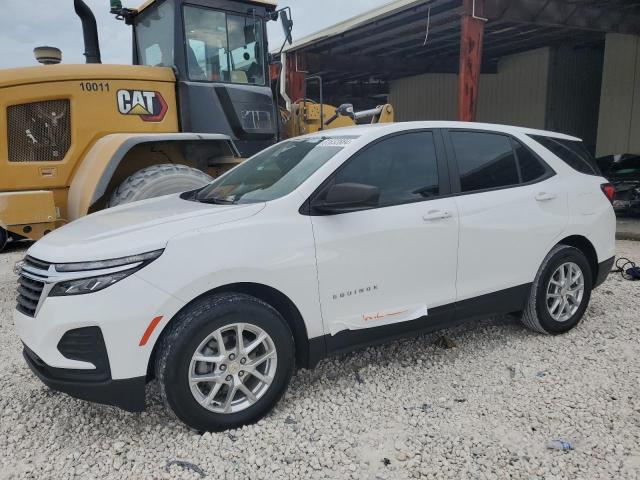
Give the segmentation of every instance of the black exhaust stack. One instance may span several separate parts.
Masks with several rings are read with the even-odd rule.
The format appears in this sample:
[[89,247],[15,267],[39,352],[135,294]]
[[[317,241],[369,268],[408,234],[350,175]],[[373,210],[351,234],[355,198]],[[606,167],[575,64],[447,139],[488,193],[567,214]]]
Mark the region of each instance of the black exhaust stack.
[[85,55],[87,64],[101,64],[101,59],[96,19],[93,13],[83,0],[74,0],[75,12],[81,20],[82,24],[85,50],[84,55]]

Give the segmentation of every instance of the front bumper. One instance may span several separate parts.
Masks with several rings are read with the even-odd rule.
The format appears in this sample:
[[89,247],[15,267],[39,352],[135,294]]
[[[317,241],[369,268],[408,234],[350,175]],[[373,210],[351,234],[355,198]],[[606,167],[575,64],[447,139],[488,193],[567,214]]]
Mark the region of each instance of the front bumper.
[[[146,375],[153,346],[167,323],[185,303],[160,290],[133,274],[125,279],[101,291],[85,295],[54,297],[46,297],[34,318],[14,309],[14,321],[15,329],[22,342],[48,365],[54,368],[80,370],[92,370],[96,368],[95,362],[75,356],[64,355],[59,348],[59,343],[68,332],[75,329],[98,327],[104,340],[111,375],[114,380],[134,378]],[[162,316],[162,320],[157,326],[144,346],[139,344],[152,319]]]
[[53,192],[45,190],[32,191],[0,192],[0,223],[11,233],[34,240],[38,240],[46,233],[51,231],[55,228],[58,217],[56,210]]
[[[153,348],[162,331],[172,317],[183,307],[184,303],[133,274],[125,279],[101,291],[85,295],[45,298],[35,316],[29,316],[14,309],[14,320],[15,330],[25,346],[25,360],[41,381],[52,388],[82,399],[117,406],[130,411],[139,411],[144,408],[144,387]],[[162,318],[146,342],[140,342],[151,321],[158,316]],[[92,339],[87,338],[87,331],[100,332]],[[70,333],[79,331],[86,336],[74,337]]]
[[40,380],[51,389],[62,392],[79,399],[118,407],[129,412],[142,412],[145,407],[145,394],[146,376],[120,380],[114,380],[110,378],[96,381],[78,378],[78,370],[58,369],[49,366],[32,351],[24,345],[23,355],[29,367]]

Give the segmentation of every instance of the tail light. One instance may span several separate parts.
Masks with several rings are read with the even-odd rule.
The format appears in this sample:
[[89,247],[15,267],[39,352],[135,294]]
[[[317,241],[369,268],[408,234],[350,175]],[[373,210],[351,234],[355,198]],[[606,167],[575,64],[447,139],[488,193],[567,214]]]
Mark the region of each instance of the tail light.
[[601,188],[604,194],[613,205],[613,203],[616,191],[614,186],[611,183],[601,184]]

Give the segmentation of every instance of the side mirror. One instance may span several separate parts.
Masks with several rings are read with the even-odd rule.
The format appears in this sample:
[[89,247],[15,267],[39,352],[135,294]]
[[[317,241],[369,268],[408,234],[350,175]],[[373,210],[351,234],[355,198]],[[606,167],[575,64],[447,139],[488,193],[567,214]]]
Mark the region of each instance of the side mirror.
[[290,18],[290,13],[291,12],[287,13],[287,9],[282,9],[279,13],[282,26],[286,41],[292,46],[292,34],[293,22]]
[[340,184],[336,184],[330,187],[323,201],[314,202],[312,208],[320,212],[337,214],[377,207],[378,205],[380,193],[377,187],[369,185],[354,183],[344,183]]

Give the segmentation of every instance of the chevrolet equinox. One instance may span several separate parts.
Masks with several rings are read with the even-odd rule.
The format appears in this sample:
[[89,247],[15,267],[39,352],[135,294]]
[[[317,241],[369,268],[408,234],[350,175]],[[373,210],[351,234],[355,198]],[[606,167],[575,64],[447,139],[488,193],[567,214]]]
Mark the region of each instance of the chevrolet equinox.
[[417,334],[488,316],[511,313],[519,315],[526,326],[543,334],[559,335],[577,326],[586,311],[592,290],[604,281],[613,263],[615,240],[614,192],[579,139],[560,134],[517,127],[453,122],[418,122],[350,128],[317,133],[274,144],[201,189],[111,208],[78,220],[50,234],[32,246],[21,264],[15,327],[24,344],[24,356],[30,368],[47,385],[76,397],[136,411],[144,409],[145,384],[155,377],[165,404],[184,422],[197,430],[212,431],[236,427],[258,420],[272,408],[288,386],[295,366],[312,368],[324,357],[401,336]]

